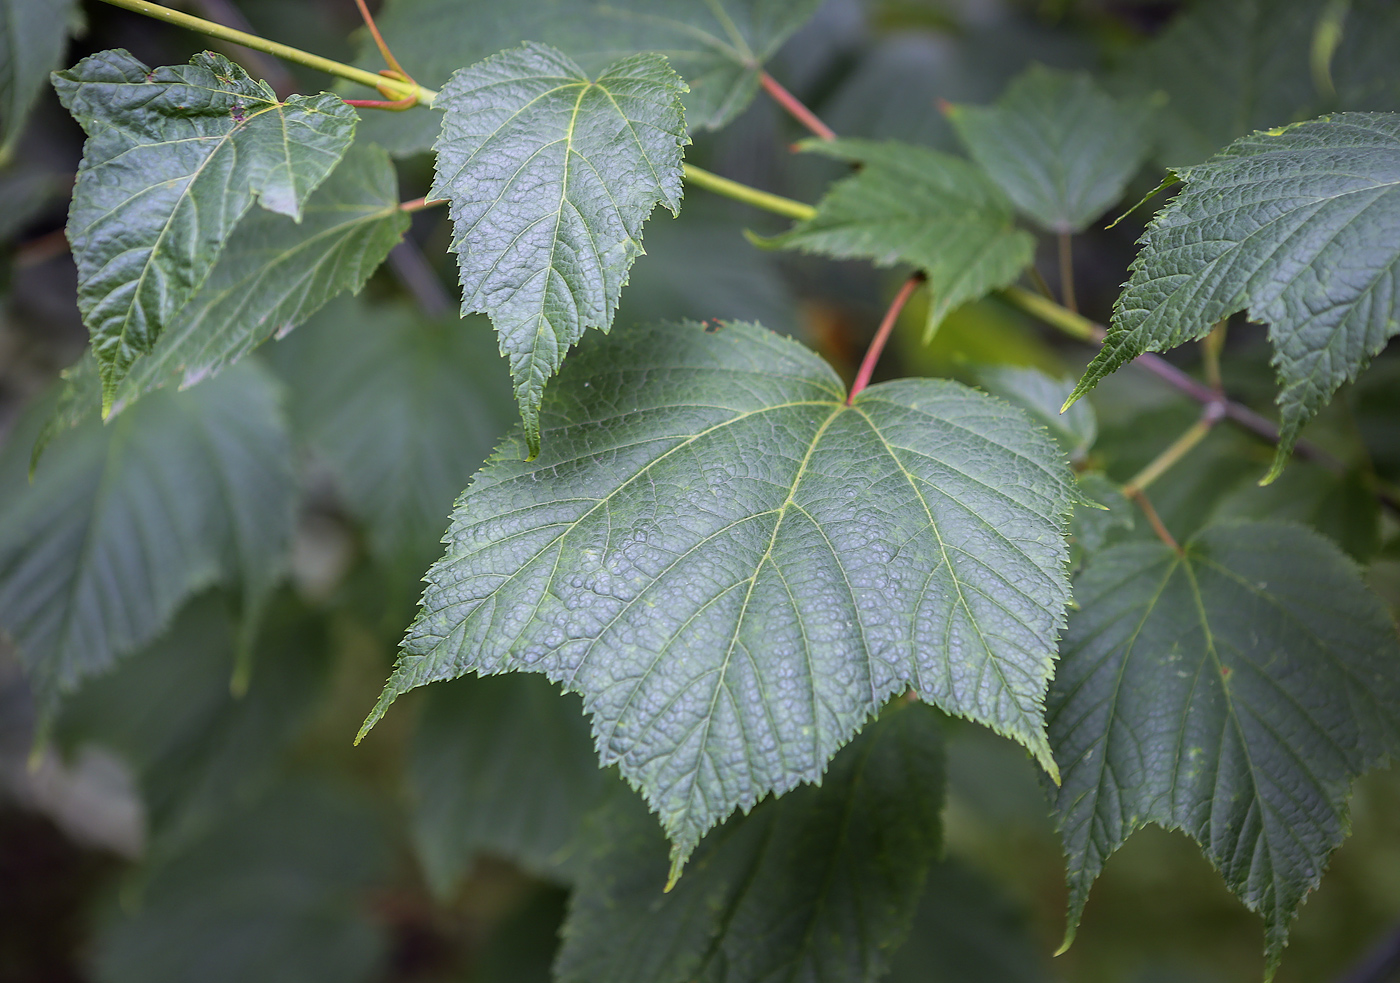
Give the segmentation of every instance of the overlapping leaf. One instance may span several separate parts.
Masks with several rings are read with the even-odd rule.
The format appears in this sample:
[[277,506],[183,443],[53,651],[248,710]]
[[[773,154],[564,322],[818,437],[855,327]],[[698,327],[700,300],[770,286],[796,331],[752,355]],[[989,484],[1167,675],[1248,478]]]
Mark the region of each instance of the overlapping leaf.
[[429,882],[440,895],[450,895],[480,850],[504,855],[545,876],[559,878],[575,865],[568,849],[578,832],[584,816],[600,803],[606,787],[618,781],[599,770],[581,705],[573,695],[562,696],[545,679],[514,674],[496,677],[465,679],[431,688],[415,735],[410,768],[415,805],[412,833]]
[[31,106],[52,70],[58,67],[66,39],[68,21],[73,9],[73,0],[0,0],[0,164],[8,157]]
[[[718,129],[745,109],[756,91],[758,73],[784,40],[818,9],[819,0],[514,0],[506,4],[475,0],[395,0],[378,22],[391,48],[423,84],[438,87],[457,69],[527,40],[554,45],[589,72],[599,72],[618,59],[644,52],[662,52],[691,88],[684,100],[691,127]],[[426,151],[436,135],[440,118],[431,113],[383,114],[365,122],[377,139],[401,153]],[[371,52],[367,63],[380,68],[378,52]]]
[[[259,209],[239,223],[201,289],[175,316],[149,355],[139,358],[116,389],[109,409],[117,414],[145,393],[166,385],[191,385],[227,367],[274,334],[281,336],[305,320],[344,289],[357,292],[405,231],[410,218],[398,208],[397,183],[391,162],[382,148],[356,147],[307,201],[302,223]],[[98,364],[90,352],[64,374],[65,390],[34,449],[35,462],[51,438],[77,425],[100,408],[102,386]],[[338,364],[330,358],[317,367],[323,371]]]
[[109,669],[118,658],[153,641],[186,598],[215,582],[241,588],[246,608],[255,609],[279,576],[292,528],[295,488],[291,450],[278,406],[274,381],[249,363],[184,393],[164,391],[151,395],[107,427],[94,419],[55,443],[28,485],[28,442],[10,441],[0,465],[0,626],[14,639],[41,702],[50,702],[84,678]]
[[1344,114],[1243,138],[1206,163],[1178,171],[1186,189],[1153,217],[1129,282],[1118,299],[1105,346],[1091,363],[1071,398],[1079,397],[1110,372],[1145,351],[1161,351],[1205,335],[1217,321],[1240,311],[1268,325],[1280,385],[1281,437],[1269,479],[1280,472],[1303,425],[1400,330],[1400,114]]
[[304,328],[272,349],[273,361],[288,387],[288,412],[295,429],[331,467],[352,512],[368,526],[370,546],[382,560],[406,563],[415,579],[440,548],[441,536],[454,499],[508,428],[514,416],[507,375],[488,323],[481,317],[449,324],[424,318],[405,304],[366,304],[347,301],[334,303]]
[[546,450],[536,462],[523,462],[523,435],[509,438],[459,500],[447,536],[447,555],[429,571],[423,610],[405,638],[403,655],[366,728],[405,690],[467,672],[539,671],[583,694],[601,756],[642,789],[674,843],[678,865],[708,828],[738,808],[819,777],[829,759],[890,696],[912,685],[922,699],[1015,737],[1054,772],[1042,731],[1042,704],[1067,596],[1064,527],[1074,492],[1063,457],[1041,429],[1001,401],[946,381],[906,380],[868,388],[848,407],[836,374],[810,351],[752,325],[665,325],[593,335],[568,364],[546,398]]
[[1153,112],[1146,100],[1117,100],[1101,90],[1087,73],[1064,73],[1036,65],[1015,79],[993,107],[953,106],[949,111],[951,122],[972,157],[1024,213],[1049,232],[1078,233],[1116,203],[1151,149],[1149,126]]
[[446,114],[437,146],[436,178],[431,196],[449,200],[463,289],[462,313],[489,313],[500,337],[501,352],[508,356],[531,457],[539,451],[538,409],[546,381],[557,371],[571,345],[590,327],[609,329],[630,264],[641,252],[641,225],[659,202],[678,213],[681,194],[681,146],[687,141],[680,95],[685,85],[659,54],[640,55],[615,62],[594,81],[558,50],[529,43],[455,73],[435,102]]
[[761,805],[748,816],[735,817],[705,840],[684,879],[663,895],[666,845],[634,797],[629,796],[597,831],[603,847],[587,866],[566,920],[556,974],[563,983],[757,983],[765,981],[877,980],[889,966],[890,956],[909,930],[929,866],[939,847],[943,785],[942,750],[937,715],[920,705],[892,707],[836,758],[820,787],[807,787]]
[[1078,611],[1072,616],[1048,704],[1052,743],[1065,778],[1055,806],[1069,859],[1071,937],[1092,883],[1108,858],[1134,830],[1149,822],[1183,830],[1197,840],[1232,890],[1265,919],[1270,972],[1277,965],[1296,908],[1320,879],[1328,857],[1345,835],[1350,781],[1400,747],[1400,644],[1385,605],[1367,590],[1356,569],[1331,543],[1300,527],[1266,522],[1210,527],[1186,543],[1180,555],[1158,542],[1122,543],[1092,557],[1075,584]]
[[254,80],[225,57],[205,52],[188,65],[150,69],[121,49],[91,55],[72,69],[53,74],[58,96],[88,134],[69,217],[68,234],[78,268],[78,299],[102,372],[104,409],[110,406],[118,385],[135,359],[149,350],[203,283],[237,224],[255,200],[265,209],[300,221],[307,196],[326,178],[350,145],[358,117],[334,95],[296,96],[280,103],[269,86]]
[[819,204],[816,216],[765,242],[773,246],[844,258],[865,258],[883,266],[904,262],[925,271],[930,297],[926,334],[930,337],[950,310],[1013,282],[1033,259],[1034,241],[1030,234],[1014,227],[1011,203],[994,183],[971,163],[939,152],[901,143],[844,140],[831,142],[808,142],[805,149],[862,164],[860,172],[837,183]]

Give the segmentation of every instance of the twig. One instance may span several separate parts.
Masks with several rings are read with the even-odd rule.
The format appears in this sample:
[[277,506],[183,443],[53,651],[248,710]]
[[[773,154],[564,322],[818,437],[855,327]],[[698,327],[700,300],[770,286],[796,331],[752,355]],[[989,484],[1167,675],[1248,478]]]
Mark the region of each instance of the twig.
[[883,349],[901,312],[916,289],[925,281],[926,277],[922,272],[917,272],[906,279],[889,306],[879,327],[866,352],[850,390],[846,402],[848,406],[852,405],[855,398],[868,384]]
[[1136,489],[1130,492],[1125,488],[1125,495],[1135,501],[1143,512],[1158,538],[1179,555],[1185,555],[1179,544],[1167,529],[1152,505],[1146,494],[1141,489]]
[[779,83],[767,71],[761,70],[758,75],[760,84],[771,97],[784,109],[811,132],[823,140],[832,141],[837,139],[835,132],[817,117],[810,109]]
[[687,162],[684,166],[684,176],[685,180],[718,194],[743,202],[768,211],[801,221],[810,219],[816,215],[816,209],[807,204],[759,190],[705,170]]
[[437,92],[415,84],[373,73],[295,48],[144,0],[102,0],[107,3],[215,38],[233,43],[374,88],[382,93],[400,98],[413,97],[419,105],[431,106]]
[[1078,313],[1078,308],[1075,290],[1072,248],[1072,239],[1069,233],[1061,232],[1057,237],[1057,245],[1061,294],[1063,306],[1074,313]]
[[[247,49],[242,55],[242,60],[248,68],[271,85],[281,99],[298,91],[299,86],[297,80],[279,61],[253,49]],[[193,0],[192,5],[208,20],[251,35],[253,28],[241,11],[228,0]]]

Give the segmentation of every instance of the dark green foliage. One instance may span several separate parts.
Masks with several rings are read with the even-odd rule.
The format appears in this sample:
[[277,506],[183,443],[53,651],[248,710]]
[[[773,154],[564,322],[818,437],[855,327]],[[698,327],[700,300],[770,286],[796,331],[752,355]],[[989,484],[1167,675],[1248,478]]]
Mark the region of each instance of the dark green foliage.
[[1159,542],[1124,544],[1093,555],[1075,583],[1079,611],[1071,618],[1047,708],[1053,748],[1065,771],[1055,806],[1068,853],[1071,896],[1068,936],[1072,937],[1090,887],[1106,861],[1134,830],[1151,821],[1184,830],[1200,843],[1233,891],[1265,918],[1270,972],[1277,966],[1296,908],[1320,880],[1328,856],[1343,840],[1350,781],[1400,749],[1400,645],[1391,616],[1363,584],[1355,567],[1326,540],[1295,525],[1246,523],[1207,528],[1186,544],[1180,556]]
[[820,787],[803,787],[733,819],[707,837],[684,877],[666,892],[666,844],[634,796],[619,795],[610,812],[596,820],[594,834],[598,842],[570,908],[555,974],[564,983],[708,983],[728,980],[873,981],[884,976],[892,952],[906,936],[930,864],[938,849],[944,766],[937,714],[918,704],[892,706],[835,758]]
[[1073,393],[1076,399],[1103,377],[1142,352],[1164,350],[1205,335],[1217,321],[1242,311],[1270,326],[1280,386],[1281,437],[1269,478],[1278,476],[1303,425],[1400,330],[1400,124],[1400,117],[1387,114],[1348,114],[1243,138],[1206,163],[1177,171],[1186,189],[1152,219],[1128,284],[1116,304],[1108,340]]
[[545,876],[564,879],[577,868],[573,839],[582,817],[596,805],[614,780],[599,770],[579,701],[536,676],[512,675],[464,679],[430,689],[415,736],[410,772],[415,802],[413,834],[428,879],[438,894],[449,895],[480,850],[508,857]]
[[255,612],[280,575],[291,531],[296,490],[291,455],[274,380],[250,364],[183,393],[157,392],[107,427],[93,419],[53,444],[28,487],[29,448],[22,442],[8,442],[0,466],[7,506],[0,520],[0,621],[15,640],[38,693],[47,705],[87,676],[109,670],[120,657],[151,642],[168,623],[180,604],[199,590],[220,583],[241,590],[246,608]]
[[7,162],[28,113],[51,71],[59,66],[74,5],[72,0],[3,0],[0,4],[0,87],[0,165]]

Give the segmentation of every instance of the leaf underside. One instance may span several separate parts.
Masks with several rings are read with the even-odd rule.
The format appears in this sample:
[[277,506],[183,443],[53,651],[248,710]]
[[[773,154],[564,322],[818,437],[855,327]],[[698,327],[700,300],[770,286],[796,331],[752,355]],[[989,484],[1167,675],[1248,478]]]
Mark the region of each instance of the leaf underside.
[[1092,556],[1074,585],[1078,610],[1071,616],[1047,707],[1052,745],[1065,777],[1055,807],[1069,862],[1070,910],[1068,935],[1072,938],[1091,885],[1109,857],[1132,832],[1151,821],[1192,835],[1238,897],[1265,919],[1269,974],[1277,966],[1293,916],[1345,835],[1350,781],[1400,748],[1400,644],[1388,612],[1337,548],[1309,529],[1284,524],[1243,523],[1207,528],[1186,544],[1180,556],[1161,543],[1137,542],[1114,546]]
[[[477,0],[396,0],[377,21],[389,45],[424,85],[441,86],[456,69],[528,39],[555,46],[588,72],[599,72],[618,59],[645,52],[662,52],[690,87],[684,98],[687,119],[694,129],[715,129],[728,124],[747,106],[758,89],[757,78],[762,66],[797,28],[816,12],[820,0],[513,0],[509,3],[484,4]],[[439,118],[430,113],[379,113],[365,122],[377,139],[401,154],[427,151],[435,138]],[[373,45],[366,44],[364,65],[377,69],[383,64]]]
[[84,678],[104,671],[122,656],[156,638],[185,598],[217,582],[242,588],[245,609],[254,610],[278,579],[291,535],[296,491],[291,448],[277,403],[276,383],[250,363],[184,393],[165,391],[150,396],[107,427],[94,419],[53,444],[31,486],[27,482],[28,447],[8,446],[0,477],[16,493],[0,518],[0,625],[13,637],[40,701],[49,704]]
[[1149,129],[1152,113],[1146,100],[1116,100],[1098,87],[1087,73],[1066,73],[1035,65],[1012,82],[993,107],[955,106],[949,112],[951,123],[972,157],[1025,214],[1050,233],[1079,233],[1121,198],[1126,185],[1141,166],[1151,147]]
[[222,56],[207,52],[194,57],[189,65],[150,69],[121,48],[97,53],[52,77],[60,99],[88,134],[66,228],[78,271],[78,300],[102,374],[104,411],[132,363],[151,348],[209,274],[236,225],[256,200],[264,209],[301,221],[305,200],[335,167],[351,143],[357,119],[354,111],[334,95],[294,96],[280,103],[271,89]]
[[940,818],[944,785],[940,723],[936,714],[921,705],[892,706],[836,757],[821,787],[806,787],[760,805],[748,816],[736,816],[702,843],[686,876],[664,895],[666,844],[634,796],[629,796],[596,821],[595,837],[601,841],[572,900],[555,969],[561,983],[721,983],[728,980],[782,980],[794,983],[879,979],[908,930],[941,839]]
[[1186,188],[1151,220],[1128,285],[1118,299],[1105,345],[1087,369],[1072,398],[1082,395],[1108,374],[1143,352],[1165,350],[1206,335],[1217,321],[1244,310],[1253,321],[1268,324],[1279,384],[1280,440],[1269,479],[1280,473],[1303,426],[1400,330],[1400,114],[1341,114],[1273,132],[1260,132],[1240,140],[1207,162],[1179,172]]
[[954,383],[909,379],[868,388],[849,406],[834,372],[812,352],[752,325],[672,324],[592,336],[568,364],[545,403],[546,452],[535,462],[522,461],[520,431],[506,441],[459,500],[447,536],[447,554],[429,572],[422,610],[366,730],[401,692],[437,680],[514,670],[542,672],[583,695],[604,765],[616,762],[659,814],[680,863],[707,829],[736,809],[820,776],[828,760],[890,696],[912,686],[924,700],[1016,738],[1054,772],[1043,734],[1041,706],[1068,597],[1064,529],[1075,491],[1061,452],[1018,409]]
[[539,450],[538,408],[546,383],[587,328],[609,329],[630,265],[641,252],[641,226],[658,202],[677,213],[681,196],[681,148],[687,140],[680,96],[686,86],[659,54],[645,54],[617,61],[593,81],[557,49],[528,43],[455,73],[435,102],[445,112],[431,197],[449,200],[463,291],[462,312],[490,314],[510,365],[531,457]]
[[927,148],[893,142],[841,140],[806,142],[805,149],[863,165],[858,173],[836,183],[818,205],[817,216],[793,226],[793,230],[763,241],[767,245],[842,258],[863,258],[884,266],[905,262],[925,272],[930,299],[925,338],[930,337],[951,310],[1015,281],[1033,259],[1034,238],[1014,225],[1011,203],[990,179],[971,163]]

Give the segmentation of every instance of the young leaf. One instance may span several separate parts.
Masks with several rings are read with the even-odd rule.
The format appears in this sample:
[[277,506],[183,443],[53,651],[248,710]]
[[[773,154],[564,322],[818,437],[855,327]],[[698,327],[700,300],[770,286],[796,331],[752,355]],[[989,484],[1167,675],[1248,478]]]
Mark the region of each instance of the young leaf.
[[680,95],[686,87],[661,55],[645,54],[617,61],[593,80],[558,50],[528,43],[455,73],[434,104],[445,111],[431,196],[449,200],[463,287],[462,313],[489,313],[500,337],[501,352],[508,356],[531,458],[539,451],[539,406],[546,381],[557,371],[570,347],[590,326],[608,331],[631,263],[641,252],[641,226],[658,202],[678,213],[681,194],[681,148],[687,140]]
[[49,704],[84,678],[107,670],[121,657],[153,641],[187,597],[216,582],[242,587],[245,607],[255,610],[277,579],[291,534],[296,493],[290,444],[280,415],[274,381],[249,363],[182,394],[166,391],[150,396],[106,427],[94,419],[55,443],[27,487],[29,448],[12,440],[0,461],[0,480],[12,493],[0,498],[0,624],[15,640],[40,702]]
[[[663,51],[671,65],[690,85],[684,99],[687,119],[693,128],[712,129],[726,125],[747,106],[758,89],[758,73],[784,41],[818,10],[820,0],[513,0],[506,4],[483,3],[479,0],[396,0],[378,21],[388,44],[424,85],[441,86],[457,68],[529,39],[553,45],[588,72],[599,72],[622,56]],[[431,113],[382,113],[367,122],[376,139],[400,153],[416,153],[430,148],[441,118]],[[382,65],[371,45],[368,64]]]
[[68,23],[74,5],[72,0],[0,0],[0,164],[8,158],[21,131],[29,110],[47,79],[50,71],[58,66],[66,40]]
[[837,183],[820,203],[815,217],[797,224],[791,231],[762,241],[771,246],[844,258],[866,258],[882,266],[906,262],[926,272],[930,297],[926,334],[929,339],[950,310],[1013,282],[1032,261],[1035,242],[1029,233],[1015,228],[1010,201],[978,168],[960,159],[928,149],[900,143],[846,140],[806,142],[807,150],[863,164],[860,172]]
[[1343,114],[1243,138],[1207,162],[1177,172],[1186,189],[1152,218],[1127,287],[1118,299],[1105,345],[1089,366],[1071,398],[1078,398],[1105,376],[1144,351],[1162,351],[1206,334],[1217,321],[1241,311],[1269,326],[1279,384],[1280,440],[1268,481],[1281,471],[1301,430],[1343,382],[1351,380],[1400,328],[1400,114]]
[[440,896],[450,896],[480,850],[502,854],[547,877],[559,877],[566,853],[585,815],[598,805],[607,786],[617,781],[598,769],[582,707],[573,695],[562,695],[544,679],[514,673],[506,676],[462,679],[430,689],[415,736],[409,768],[415,803],[412,832],[429,883]]
[[294,429],[329,465],[351,511],[367,526],[370,549],[383,561],[402,562],[415,580],[440,549],[441,536],[454,499],[511,424],[514,413],[506,368],[496,350],[490,326],[482,317],[449,324],[425,319],[405,304],[364,304],[346,300],[334,303],[308,325],[271,349],[274,365],[288,385],[288,413]]
[[100,983],[248,983],[366,983],[381,977],[389,943],[382,925],[370,919],[366,894],[388,867],[386,845],[371,803],[319,782],[287,782],[254,806],[231,811],[208,834],[165,861],[135,872],[141,878],[123,893],[126,904],[111,914],[94,941],[94,979]]
[[102,372],[104,413],[133,360],[151,349],[177,313],[203,284],[235,226],[256,200],[264,208],[301,222],[303,202],[339,162],[352,140],[357,116],[340,98],[326,93],[279,102],[270,87],[253,79],[225,57],[208,52],[195,56],[187,66],[149,68],[121,49],[97,53],[52,77],[60,99],[88,134],[68,221],[68,235],[78,269],[78,300]]
[[447,536],[447,554],[429,571],[423,609],[405,638],[403,655],[365,728],[407,689],[471,672],[539,671],[584,696],[601,758],[642,789],[674,843],[678,866],[707,829],[739,807],[819,778],[828,760],[890,696],[913,686],[924,700],[1016,738],[1054,772],[1042,728],[1042,703],[1068,594],[1064,529],[1075,490],[1061,452],[1017,408],[951,382],[907,379],[869,387],[849,407],[835,372],[810,351],[752,325],[627,327],[592,337],[565,368],[545,404],[547,451],[534,463],[522,461],[520,431],[507,440],[459,500]]
[[1037,64],[1016,78],[993,107],[955,106],[949,110],[950,120],[969,153],[1026,215],[1050,233],[1079,233],[1121,198],[1125,187],[1143,163],[1151,147],[1149,128],[1153,112],[1146,100],[1117,100],[1101,90],[1087,73],[1068,73],[1045,68]]
[[888,968],[890,952],[905,938],[939,842],[943,784],[942,749],[938,717],[923,706],[895,705],[836,758],[820,787],[807,787],[758,806],[749,816],[735,817],[704,840],[686,877],[665,894],[666,845],[632,795],[608,813],[597,834],[602,846],[582,876],[565,923],[556,974],[562,983],[658,983],[855,980],[874,981]]
[[1278,964],[1290,923],[1305,895],[1319,883],[1328,856],[1345,835],[1350,781],[1400,748],[1400,644],[1387,609],[1366,588],[1355,566],[1330,543],[1306,529],[1282,524],[1248,523],[1208,528],[1186,543],[1181,556],[1159,542],[1119,544],[1091,557],[1074,590],[1080,609],[1072,616],[1048,704],[1051,740],[1065,775],[1055,806],[1069,859],[1070,913],[1068,936],[1072,937],[1090,888],[1106,860],[1134,830],[1150,822],[1184,830],[1197,841],[1237,896],[1265,918],[1269,972]]

